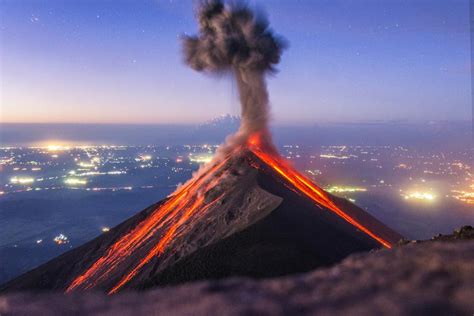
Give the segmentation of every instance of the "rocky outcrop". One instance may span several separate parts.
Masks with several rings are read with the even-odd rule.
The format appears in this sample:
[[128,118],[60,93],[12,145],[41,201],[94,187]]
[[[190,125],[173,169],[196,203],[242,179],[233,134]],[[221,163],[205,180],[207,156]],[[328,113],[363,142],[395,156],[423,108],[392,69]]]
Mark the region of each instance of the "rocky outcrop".
[[75,314],[128,315],[150,314],[157,315],[241,315],[245,314],[294,315],[473,315],[474,308],[474,241],[467,241],[414,243],[392,249],[353,255],[331,268],[319,269],[309,273],[260,281],[243,278],[201,282],[141,292],[125,292],[110,297],[99,293],[87,293],[68,295],[58,293],[42,294],[9,294],[0,298],[0,315],[58,315]]

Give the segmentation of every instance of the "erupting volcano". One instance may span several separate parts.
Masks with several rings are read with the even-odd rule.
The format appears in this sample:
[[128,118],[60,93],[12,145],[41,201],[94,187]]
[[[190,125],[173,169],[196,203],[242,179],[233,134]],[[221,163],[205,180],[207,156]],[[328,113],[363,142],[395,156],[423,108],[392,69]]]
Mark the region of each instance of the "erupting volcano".
[[349,202],[329,195],[305,176],[297,171],[279,155],[272,143],[268,127],[269,102],[264,75],[273,71],[285,46],[284,41],[272,33],[266,20],[243,5],[227,5],[218,0],[201,3],[198,13],[200,27],[198,36],[183,38],[185,59],[193,69],[210,73],[228,73],[235,76],[242,107],[242,121],[240,129],[222,145],[212,162],[202,168],[185,184],[165,200],[154,205],[114,228],[110,232],[43,265],[6,284],[3,290],[38,289],[54,289],[69,292],[92,289],[99,289],[111,294],[126,289],[138,289],[202,279],[212,279],[238,275],[254,277],[268,277],[306,271],[318,267],[335,263],[354,252],[383,247],[390,248],[401,236]]

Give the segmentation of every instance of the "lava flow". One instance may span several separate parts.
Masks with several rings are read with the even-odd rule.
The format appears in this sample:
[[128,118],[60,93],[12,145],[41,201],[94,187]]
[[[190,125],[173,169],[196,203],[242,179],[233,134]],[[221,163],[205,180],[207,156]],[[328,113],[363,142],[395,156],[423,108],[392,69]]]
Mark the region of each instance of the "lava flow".
[[249,148],[255,155],[269,166],[285,179],[297,188],[298,191],[304,194],[318,204],[323,206],[332,211],[348,222],[374,239],[387,248],[392,248],[391,244],[387,241],[375,234],[335,205],[335,203],[330,200],[323,190],[314,184],[308,179],[289,166],[282,158],[275,154],[271,154],[270,151],[266,151],[261,148],[263,148],[260,134],[255,132],[249,139],[248,144]]
[[[163,204],[161,205],[151,214],[141,222],[132,230],[126,234],[113,244],[102,257],[98,259],[95,263],[69,285],[65,292],[70,292],[76,289],[89,289],[97,286],[100,282],[105,280],[112,272],[118,268],[123,261],[148,241],[161,229],[166,226],[163,236],[156,246],[152,248],[144,258],[137,263],[130,273],[127,274],[109,293],[115,292],[136,274],[138,270],[152,258],[162,253],[173,237],[179,227],[200,208],[209,207],[214,201],[210,203],[206,206],[201,192],[205,192],[215,185],[216,179],[215,173],[226,163],[227,159],[224,160],[208,168],[204,174],[192,180],[181,188]],[[192,197],[197,200],[192,202]]]
[[[179,229],[194,217],[198,217],[213,205],[220,200],[221,195],[206,204],[204,195],[221,181],[219,173],[229,159],[227,158],[210,166],[199,176],[181,188],[163,204],[156,209],[133,229],[110,246],[106,253],[93,264],[81,275],[76,278],[65,291],[70,292],[76,289],[90,289],[100,285],[115,272],[121,273],[120,280],[109,290],[109,294],[115,293],[136,276],[144,266],[154,258],[160,257],[177,235]],[[264,150],[259,132],[250,137],[246,146],[240,146],[239,150],[249,150],[266,165],[294,187],[294,190],[306,196],[319,205],[333,212],[349,223],[375,240],[385,247],[391,248],[391,244],[371,231],[338,207],[331,200],[324,191],[294,169],[277,154],[272,150]],[[149,242],[153,243],[152,237],[158,235],[160,236],[157,242],[153,245],[135,262],[123,272],[124,261],[130,256],[135,257],[139,249]]]

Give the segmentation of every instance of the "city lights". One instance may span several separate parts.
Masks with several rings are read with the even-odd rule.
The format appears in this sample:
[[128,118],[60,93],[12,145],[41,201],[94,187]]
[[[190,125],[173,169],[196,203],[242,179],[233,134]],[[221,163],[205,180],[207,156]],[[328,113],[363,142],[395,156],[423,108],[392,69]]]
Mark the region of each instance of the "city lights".
[[115,175],[124,174],[128,173],[125,171],[118,170],[114,171],[110,171],[106,173],[109,175]]
[[469,186],[469,189],[463,190],[452,190],[451,192],[453,193],[452,197],[458,200],[467,204],[474,204],[474,184],[473,184]]
[[72,149],[68,146],[65,146],[57,144],[50,144],[46,146],[46,150],[51,151],[49,152],[53,152],[69,150]]
[[139,162],[142,161],[140,162],[148,161],[152,159],[152,156],[150,155],[141,155],[138,157],[134,159],[138,162]]
[[95,166],[96,165],[90,162],[80,162],[76,164],[79,165],[77,166],[84,168],[94,168]]
[[420,191],[415,191],[413,192],[409,192],[405,194],[402,194],[402,197],[406,200],[414,200],[427,201],[431,201],[435,200],[436,196],[433,193]]
[[318,157],[322,158],[331,159],[347,159],[351,158],[349,156],[341,155],[326,154],[322,154]]
[[367,189],[363,187],[349,186],[332,186],[328,188],[327,191],[331,193],[337,193],[356,192],[366,192],[367,190]]
[[29,184],[34,182],[35,180],[34,178],[28,177],[13,177],[10,179],[10,183],[15,184]]
[[69,242],[68,237],[61,233],[61,234],[57,235],[59,236],[54,237],[53,241],[57,244],[59,245],[64,244],[70,243]]
[[[174,177],[188,176],[200,165],[210,162],[217,147],[209,144],[201,145],[154,146],[114,146],[110,145],[90,146],[77,146],[57,141],[50,141],[39,147],[3,147],[0,157],[0,170],[8,180],[0,189],[0,196],[30,191],[34,192],[65,189],[95,191],[116,191],[155,188],[162,185],[160,181],[168,181],[167,185],[173,185]],[[326,181],[334,183],[352,181],[351,185],[335,184],[326,186],[328,192],[339,194],[345,198],[354,198],[356,194],[371,191],[370,193],[384,192],[401,196],[404,200],[430,202],[447,199],[470,205],[474,205],[474,191],[470,153],[452,153],[451,156],[421,153],[401,147],[379,146],[320,146],[321,151],[294,144],[286,144],[279,149],[292,160],[300,157],[300,162],[295,162],[296,167],[303,162],[305,173],[316,181]],[[135,177],[142,177],[143,173],[136,170],[150,172],[154,176],[150,179],[160,179],[159,183],[141,183],[135,186]],[[334,171],[343,168],[351,178],[338,179]],[[437,185],[435,194],[429,186],[433,183]],[[363,171],[352,174],[356,166]],[[61,158],[55,159],[57,152]]]
[[198,164],[206,163],[210,162],[214,156],[208,155],[195,156],[189,155],[189,159],[191,162],[200,163]]
[[64,183],[70,185],[74,186],[75,185],[83,185],[87,184],[87,181],[83,179],[73,178],[68,178],[64,180]]

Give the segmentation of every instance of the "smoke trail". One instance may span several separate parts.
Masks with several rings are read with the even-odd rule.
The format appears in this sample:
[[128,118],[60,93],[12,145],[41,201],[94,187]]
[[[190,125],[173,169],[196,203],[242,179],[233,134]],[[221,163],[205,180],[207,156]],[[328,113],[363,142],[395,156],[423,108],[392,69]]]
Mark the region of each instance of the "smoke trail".
[[209,0],[201,2],[198,10],[199,32],[198,36],[185,36],[183,41],[185,60],[188,65],[198,71],[213,73],[231,72],[235,76],[241,104],[241,126],[236,134],[227,139],[224,151],[232,149],[235,145],[246,141],[249,136],[257,132],[261,134],[264,141],[272,148],[268,129],[269,103],[265,78],[265,74],[276,70],[274,66],[280,61],[280,57],[285,46],[283,39],[276,35],[269,29],[268,22],[261,14],[254,12],[241,3],[224,4],[221,0]]

